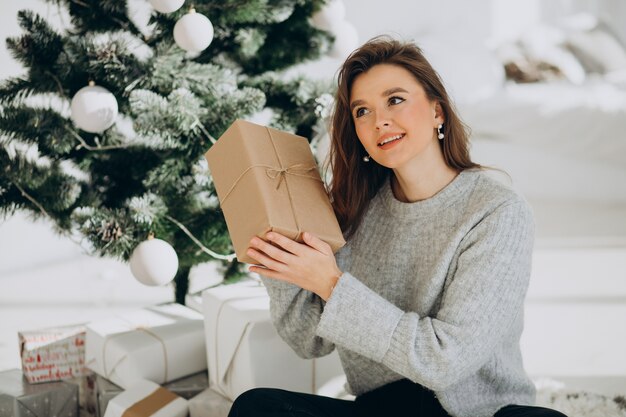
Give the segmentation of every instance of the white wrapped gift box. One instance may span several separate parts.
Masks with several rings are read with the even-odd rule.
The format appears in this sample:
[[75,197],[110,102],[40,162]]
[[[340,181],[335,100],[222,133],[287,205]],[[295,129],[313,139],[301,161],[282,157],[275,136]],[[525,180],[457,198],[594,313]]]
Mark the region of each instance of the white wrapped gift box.
[[132,311],[107,319],[92,322],[86,326],[86,340],[85,353],[87,366],[95,372],[123,388],[127,388],[139,380],[147,380],[161,384],[207,369],[207,361],[204,337],[204,327],[202,314],[179,304],[167,304]]
[[314,393],[327,381],[338,375],[343,375],[343,370],[336,352],[323,358],[313,359],[302,359],[280,338],[271,321],[269,310],[270,301],[265,287],[252,279],[231,285],[225,285],[208,289],[203,292],[203,307],[205,318],[205,332],[209,373],[209,386],[228,399],[232,400],[248,389],[259,387],[280,388],[299,392]]
[[188,402],[170,391],[151,381],[143,380],[139,380],[123,392],[110,400],[105,412],[104,417],[120,417],[124,416],[141,417],[186,417],[188,414]]

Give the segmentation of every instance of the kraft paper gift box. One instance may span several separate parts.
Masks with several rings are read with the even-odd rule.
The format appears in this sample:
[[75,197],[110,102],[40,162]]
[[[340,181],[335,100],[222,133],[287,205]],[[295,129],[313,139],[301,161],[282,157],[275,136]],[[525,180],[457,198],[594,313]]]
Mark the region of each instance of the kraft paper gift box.
[[335,253],[345,242],[318,171],[310,146],[305,138],[267,127],[237,119],[205,154],[237,257],[240,262],[257,263],[245,254],[251,238],[255,235],[264,238],[267,231],[275,231],[302,243],[302,232],[310,232],[329,244]]
[[56,327],[31,331],[24,331],[18,332],[19,345],[23,374],[30,383],[34,383],[55,381],[82,376],[89,372],[85,365],[85,353],[84,349],[85,339],[85,325],[73,325],[69,326]]
[[48,417],[52,416],[65,417],[79,417],[78,386],[64,381],[33,384],[28,383],[19,369],[0,372],[0,417]]
[[165,383],[205,370],[207,366],[204,333],[203,317],[200,313],[179,304],[168,304],[130,311],[122,315],[90,323],[86,327],[86,363],[89,368],[122,388],[126,388],[138,380],[146,379],[159,384]]
[[232,406],[233,402],[213,390],[210,388],[205,390],[190,400],[189,401],[189,411],[190,417],[227,417]]
[[269,307],[270,301],[265,287],[253,280],[247,280],[236,284],[219,286],[203,291],[203,304],[205,319],[205,332],[209,371],[209,387],[231,401],[246,390],[257,387],[270,387],[310,393],[316,393],[318,388],[337,375],[343,375],[343,370],[336,352],[323,358],[313,359],[301,359],[279,336],[270,319]]
[[[208,387],[208,375],[206,370],[165,384],[164,383],[163,387],[177,395],[185,399],[189,399],[197,395]],[[98,410],[98,416],[104,415],[108,404],[111,399],[121,393],[123,389],[99,375],[96,378],[96,386]]]
[[188,406],[187,401],[168,390],[151,381],[143,380],[139,380],[123,392],[111,399],[103,417],[186,417],[188,413]]

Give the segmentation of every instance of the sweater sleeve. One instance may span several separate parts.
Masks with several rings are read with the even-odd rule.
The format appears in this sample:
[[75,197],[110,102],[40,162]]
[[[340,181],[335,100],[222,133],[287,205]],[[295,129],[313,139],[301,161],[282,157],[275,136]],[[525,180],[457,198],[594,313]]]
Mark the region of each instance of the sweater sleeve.
[[436,391],[442,390],[480,368],[487,360],[510,327],[523,311],[523,304],[529,280],[534,236],[534,222],[531,209],[524,200],[516,200],[499,206],[475,225],[461,241],[456,262],[451,267],[456,269],[446,283],[438,311],[432,316],[423,317],[414,312],[403,311],[367,287],[349,273],[343,273],[326,305],[317,329],[318,335],[339,345],[385,365],[395,372]]
[[324,356],[331,353],[334,349],[334,344],[315,334],[325,303],[318,295],[289,283],[269,278],[261,277],[270,295],[270,315],[275,328],[281,337],[295,352],[299,356],[303,358],[314,358]]

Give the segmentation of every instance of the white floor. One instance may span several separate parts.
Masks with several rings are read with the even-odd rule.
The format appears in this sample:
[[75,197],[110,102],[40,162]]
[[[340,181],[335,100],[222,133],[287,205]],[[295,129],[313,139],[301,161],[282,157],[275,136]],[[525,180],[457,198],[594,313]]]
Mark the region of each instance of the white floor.
[[[522,345],[526,368],[533,377],[552,377],[566,382],[569,386],[611,395],[626,395],[626,266],[626,244],[622,244],[620,234],[610,235],[610,227],[606,224],[607,235],[578,240],[573,230],[571,236],[540,234],[535,253],[533,271],[526,312],[526,324]],[[133,278],[126,265],[107,259],[100,259],[74,253],[70,243],[67,259],[46,259],[51,244],[64,245],[68,243],[29,241],[33,262],[23,262],[28,257],[18,245],[0,248],[0,305],[0,370],[20,367],[17,337],[17,331],[85,322],[110,315],[123,310],[172,300],[172,287],[144,287]],[[197,290],[215,277],[209,270],[194,277],[193,286]],[[0,238],[14,232],[10,223],[0,224]],[[541,231],[542,218],[538,216],[537,221]]]

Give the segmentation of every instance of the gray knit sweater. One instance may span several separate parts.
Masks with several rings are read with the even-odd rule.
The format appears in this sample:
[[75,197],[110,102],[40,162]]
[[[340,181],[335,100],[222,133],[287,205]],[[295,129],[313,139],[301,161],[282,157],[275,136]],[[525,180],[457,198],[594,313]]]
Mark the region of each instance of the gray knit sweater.
[[387,180],[371,203],[357,232],[336,255],[338,264],[343,273],[327,303],[313,293],[284,282],[263,278],[271,299],[271,317],[280,335],[301,357],[310,358],[328,355],[336,346],[346,375],[348,392],[357,396],[396,380],[407,378],[432,390],[448,413],[456,417],[491,417],[500,408],[509,404],[533,405],[535,393],[534,387],[524,371],[519,343],[523,327],[523,307],[530,274],[534,231],[533,215],[529,204],[512,190],[478,170],[465,170],[433,197],[412,204],[396,200]]

